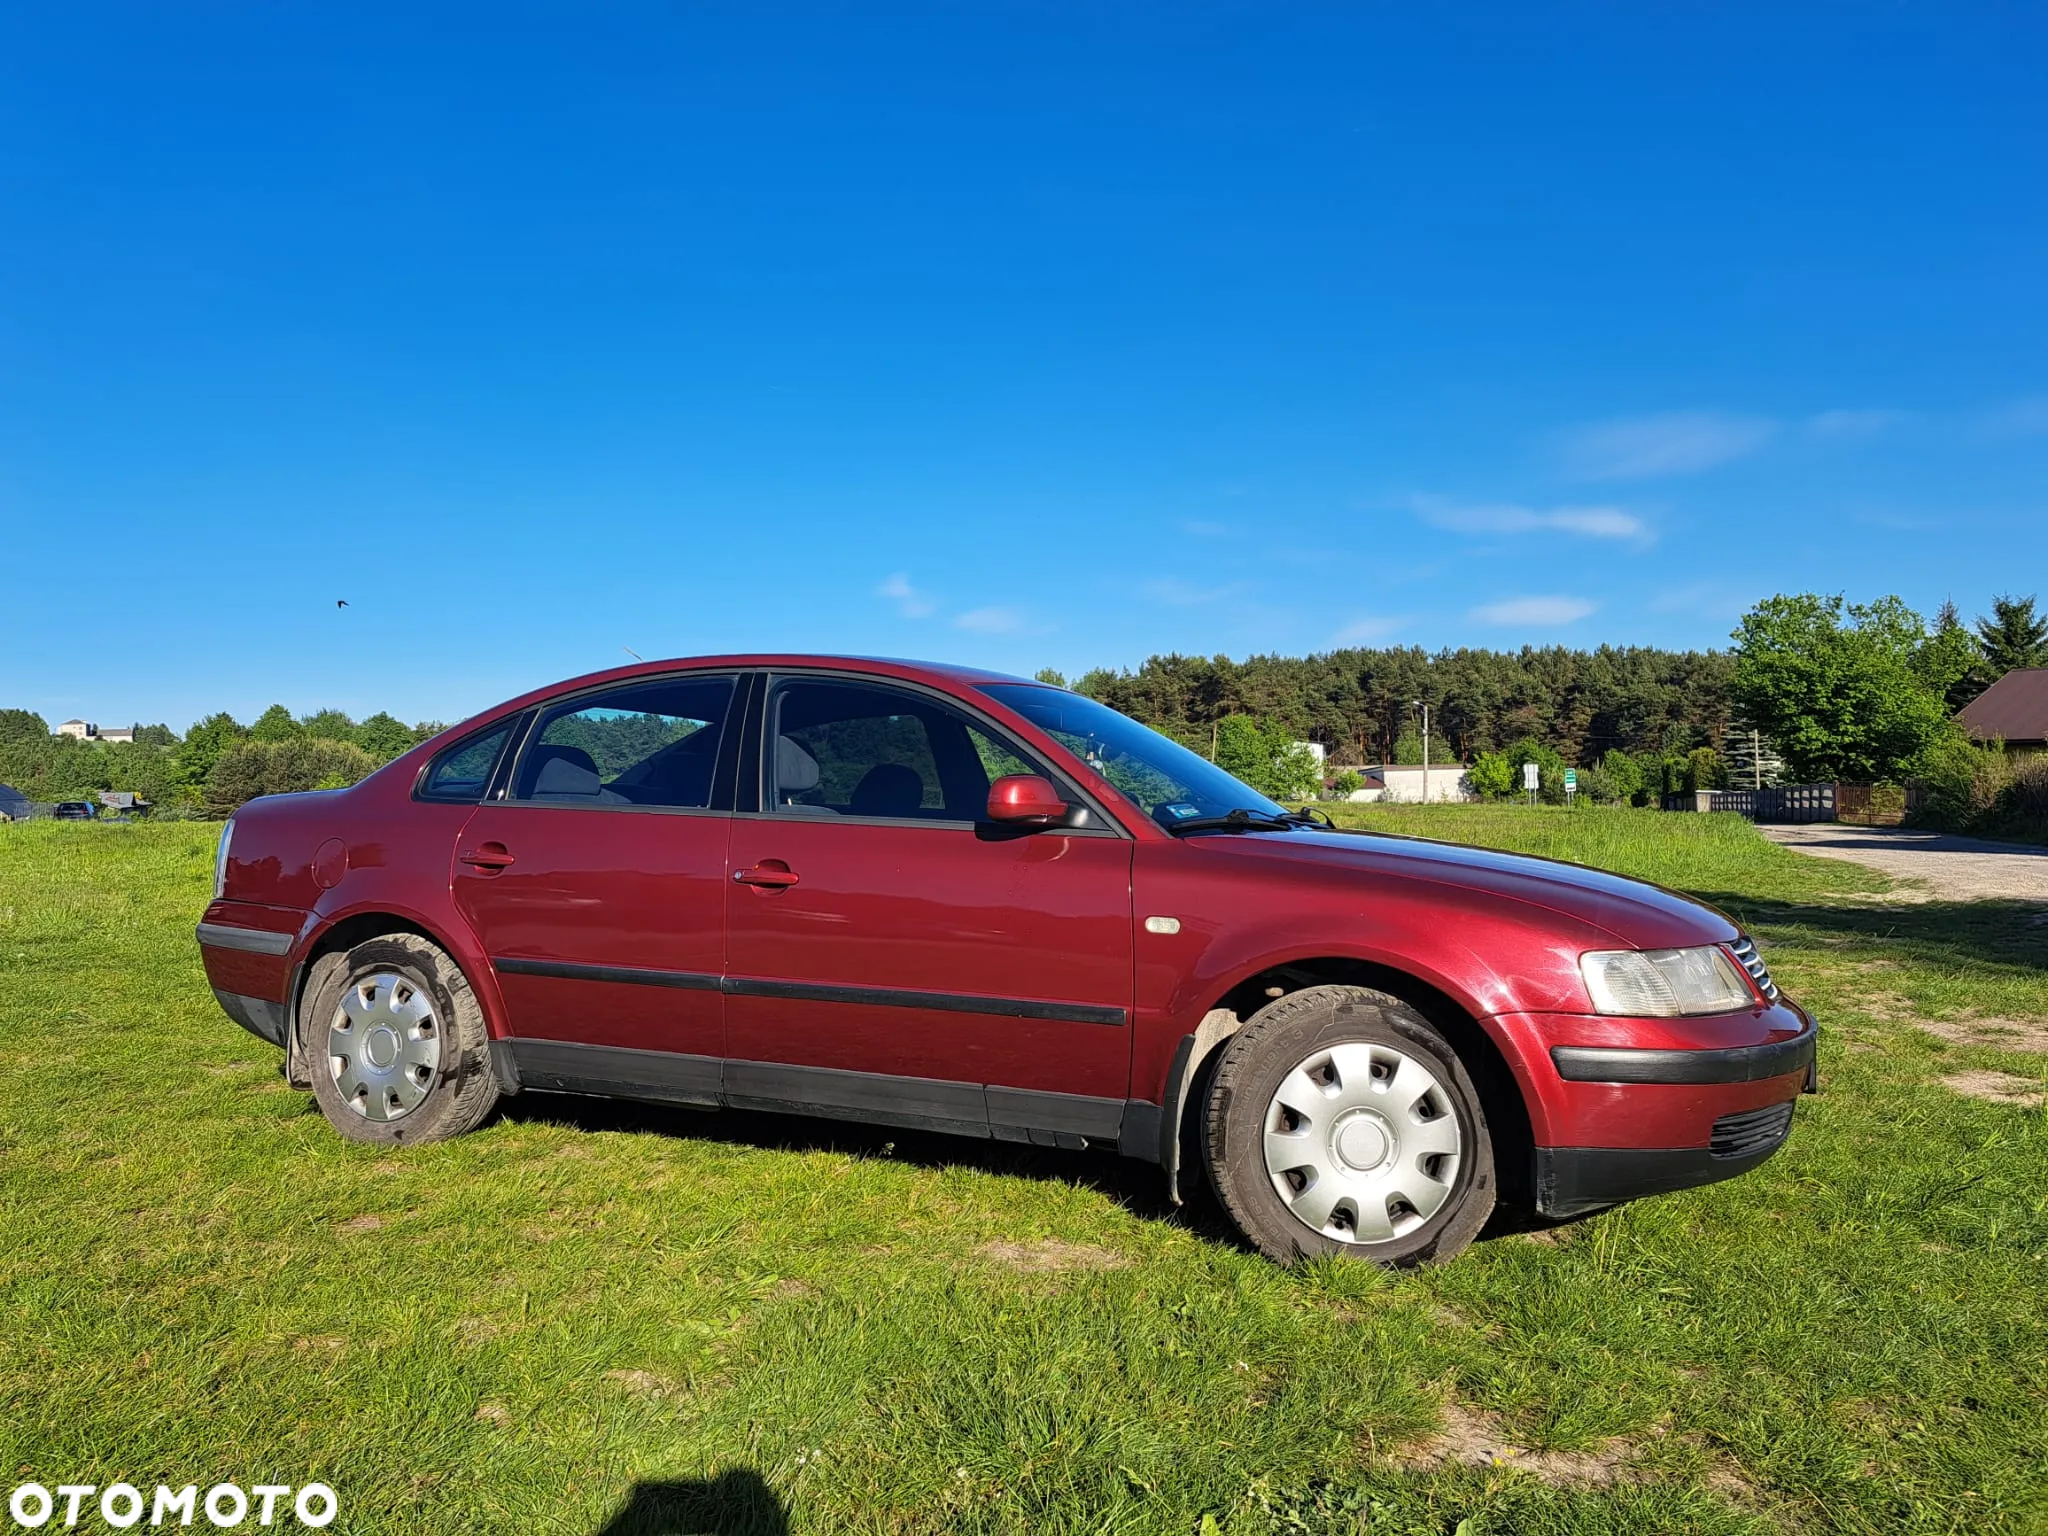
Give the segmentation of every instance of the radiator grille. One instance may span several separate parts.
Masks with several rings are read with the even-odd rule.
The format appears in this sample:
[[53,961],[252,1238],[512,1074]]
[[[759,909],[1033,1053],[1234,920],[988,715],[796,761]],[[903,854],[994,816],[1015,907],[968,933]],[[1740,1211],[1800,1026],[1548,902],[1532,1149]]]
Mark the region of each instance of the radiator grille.
[[1746,935],[1741,935],[1730,947],[1731,951],[1757,984],[1758,988],[1767,999],[1775,1003],[1779,997],[1779,991],[1772,979],[1753,939]]
[[1745,1157],[1774,1147],[1784,1140],[1789,1131],[1794,1109],[1793,1103],[1787,1102],[1721,1117],[1713,1125],[1711,1141],[1712,1157],[1720,1159]]

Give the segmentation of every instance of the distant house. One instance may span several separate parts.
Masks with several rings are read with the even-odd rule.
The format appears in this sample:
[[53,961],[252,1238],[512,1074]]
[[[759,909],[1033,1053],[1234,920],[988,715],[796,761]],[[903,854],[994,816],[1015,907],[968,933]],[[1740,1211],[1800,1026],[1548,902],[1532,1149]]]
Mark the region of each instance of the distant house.
[[1453,762],[1432,765],[1426,769],[1419,765],[1380,765],[1354,769],[1362,776],[1362,786],[1345,797],[1352,801],[1402,803],[1443,802],[1465,802],[1476,798],[1471,789],[1463,765]]
[[56,733],[82,740],[116,743],[133,743],[135,733],[133,728],[108,728],[103,730],[97,725],[81,719],[71,719],[56,726]]
[[2048,667],[2008,671],[1955,716],[1971,738],[1979,742],[2002,741],[2008,751],[2033,753],[2048,750]]

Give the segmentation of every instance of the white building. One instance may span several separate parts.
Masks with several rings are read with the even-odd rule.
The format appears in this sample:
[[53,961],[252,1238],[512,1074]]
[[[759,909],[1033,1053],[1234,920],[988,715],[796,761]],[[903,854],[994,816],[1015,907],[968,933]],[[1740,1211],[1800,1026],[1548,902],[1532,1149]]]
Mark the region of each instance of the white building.
[[71,719],[56,726],[56,733],[78,739],[114,743],[133,742],[135,733],[133,728],[110,728],[103,730],[95,724],[79,719]]
[[1352,801],[1400,803],[1456,803],[1476,800],[1462,764],[1431,764],[1427,769],[1419,765],[1384,765],[1358,769],[1365,781],[1365,785],[1345,798]]

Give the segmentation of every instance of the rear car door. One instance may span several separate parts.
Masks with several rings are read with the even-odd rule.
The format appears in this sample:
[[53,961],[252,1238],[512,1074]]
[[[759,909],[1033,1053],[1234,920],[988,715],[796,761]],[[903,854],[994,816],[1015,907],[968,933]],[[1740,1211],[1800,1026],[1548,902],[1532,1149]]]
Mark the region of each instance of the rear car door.
[[474,812],[459,839],[453,878],[455,901],[482,942],[498,980],[510,1024],[509,1050],[526,1086],[717,1103],[724,1046],[722,929],[740,677],[723,672],[642,679],[553,702],[533,716],[515,766],[498,793]]
[[1098,813],[1093,826],[1024,832],[987,823],[988,785],[1003,774],[1048,771],[988,722],[929,692],[854,675],[794,674],[771,678],[752,750],[734,826],[727,902],[727,1102],[1066,1144],[1082,1136],[1115,1137],[1129,1083],[1132,976],[1131,840]]

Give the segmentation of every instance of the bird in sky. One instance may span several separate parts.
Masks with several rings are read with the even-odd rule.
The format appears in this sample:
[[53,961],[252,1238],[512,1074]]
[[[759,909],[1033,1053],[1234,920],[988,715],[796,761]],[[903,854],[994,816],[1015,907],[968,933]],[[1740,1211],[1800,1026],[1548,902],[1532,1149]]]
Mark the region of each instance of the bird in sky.
[[337,600],[336,603],[337,609],[349,606],[347,600]]

